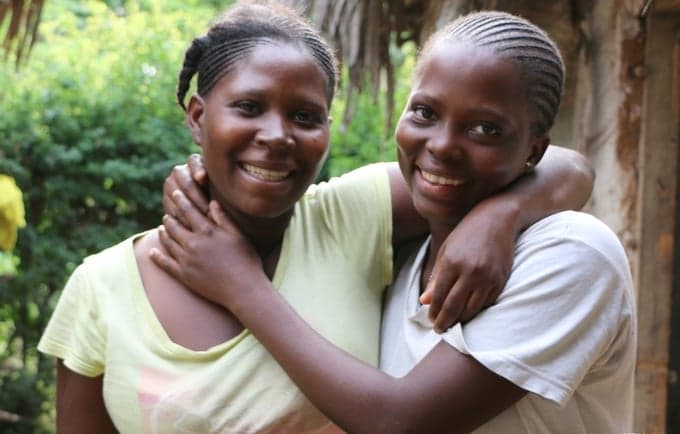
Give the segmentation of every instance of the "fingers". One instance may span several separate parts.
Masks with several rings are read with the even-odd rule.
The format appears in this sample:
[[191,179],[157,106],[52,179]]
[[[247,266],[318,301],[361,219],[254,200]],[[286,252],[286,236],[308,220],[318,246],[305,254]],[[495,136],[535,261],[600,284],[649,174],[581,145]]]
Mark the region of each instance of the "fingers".
[[216,200],[212,200],[209,205],[209,216],[218,227],[225,229],[229,229],[233,228],[233,224],[231,220],[220,206]]
[[434,330],[438,333],[442,333],[455,324],[461,321],[461,317],[470,296],[470,292],[462,281],[459,279],[452,288],[444,293],[444,298],[442,302],[441,307],[434,315],[430,309],[430,318],[433,323]]
[[174,259],[157,248],[152,248],[149,253],[149,255],[154,263],[163,270],[171,276],[179,280],[180,278],[180,268],[178,264]]
[[435,331],[440,333],[448,329],[459,322],[465,323],[473,318],[487,307],[495,303],[502,290],[502,287],[488,282],[481,282],[468,278],[463,277],[457,280],[446,296],[441,307],[435,316],[430,313]]
[[[165,214],[178,218],[178,208],[175,202],[172,197],[173,192],[178,189],[177,183],[171,174],[165,181],[163,187],[163,194],[162,201]],[[181,223],[187,227],[188,223],[180,219]]]
[[189,165],[174,166],[171,176],[174,188],[168,193],[172,194],[177,189],[181,190],[188,199],[200,210],[205,214],[208,212],[208,198],[201,186],[206,184],[207,176],[202,164],[202,161],[198,155],[192,155],[189,159]]
[[186,245],[188,238],[190,235],[189,231],[175,219],[168,216],[164,216],[163,221],[163,225],[159,227],[158,232],[159,238],[167,253],[175,259],[179,259],[180,255],[183,251],[182,246]]
[[205,169],[201,155],[197,154],[191,154],[188,160],[188,165],[192,176],[195,182],[201,185],[205,185],[207,181],[207,173]]
[[470,293],[466,303],[461,313],[460,318],[460,322],[467,322],[479,313],[484,307],[485,302],[489,291],[481,288],[477,288],[479,289],[469,291]]
[[428,284],[426,287],[424,292],[420,295],[419,300],[421,304],[426,305],[431,304],[432,302],[433,288],[432,282],[428,282]]
[[450,291],[454,286],[459,277],[457,271],[452,267],[441,267],[438,262],[434,267],[431,277],[424,295],[429,291],[431,295],[429,314],[430,319],[434,322],[438,315]]
[[[210,222],[204,213],[197,209],[195,205],[185,196],[183,192],[179,190],[175,190],[172,194],[172,199],[176,205],[177,218],[189,229],[193,231],[209,231]],[[206,206],[206,212],[209,210]]]
[[[184,225],[180,224],[178,220],[170,216],[165,215],[162,220],[164,225],[159,230],[159,238],[168,253],[175,259],[179,259],[181,254],[188,245],[191,238],[192,234]],[[173,244],[169,244],[171,240]]]

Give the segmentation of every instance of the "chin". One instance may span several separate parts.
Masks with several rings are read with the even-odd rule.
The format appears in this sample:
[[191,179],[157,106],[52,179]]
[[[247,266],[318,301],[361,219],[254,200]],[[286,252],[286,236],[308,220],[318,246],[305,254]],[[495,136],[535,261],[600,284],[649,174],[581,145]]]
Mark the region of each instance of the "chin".
[[273,219],[278,218],[293,211],[295,201],[292,206],[287,204],[286,206],[282,205],[278,206],[270,201],[264,201],[266,202],[248,204],[240,209],[242,213],[254,218],[265,219]]
[[414,206],[417,212],[426,220],[431,223],[437,222],[442,223],[446,223],[454,225],[461,220],[470,208],[470,207],[461,206],[460,204],[446,204],[438,203],[428,200],[421,200],[414,199]]

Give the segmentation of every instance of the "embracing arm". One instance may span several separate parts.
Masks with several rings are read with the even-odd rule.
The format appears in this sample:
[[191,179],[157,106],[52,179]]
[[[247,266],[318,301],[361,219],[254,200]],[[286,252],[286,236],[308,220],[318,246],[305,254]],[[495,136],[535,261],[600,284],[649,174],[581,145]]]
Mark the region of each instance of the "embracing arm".
[[[516,236],[525,228],[544,217],[565,209],[580,209],[588,200],[593,186],[594,172],[585,158],[577,152],[556,146],[549,146],[539,165],[505,190],[481,202],[470,211],[451,233],[440,249],[430,282],[421,300],[424,304],[430,304],[430,316],[437,331],[443,331],[457,322],[469,320],[483,308],[493,304],[498,297],[510,273]],[[393,243],[395,248],[412,238],[425,235],[428,230],[427,223],[415,211],[407,186],[396,163],[388,166],[393,218]],[[206,173],[199,155],[191,155],[186,166],[176,166],[165,182],[163,202],[167,214],[178,217],[183,223],[187,224],[171,197],[174,191],[180,190],[205,214],[208,210],[208,202],[200,186],[205,184]]]
[[193,207],[183,195],[176,193],[180,213],[191,228],[184,228],[176,219],[166,216],[159,235],[170,256],[163,255],[159,250],[152,250],[152,257],[159,266],[203,296],[227,308],[241,320],[278,361],[292,379],[317,407],[342,428],[353,433],[416,433],[467,432],[494,416],[524,395],[524,390],[491,372],[472,358],[462,354],[443,341],[405,377],[398,379],[389,376],[346,353],[315,332],[287,303],[272,286],[271,282],[264,273],[258,255],[213,201],[210,206],[211,221]]
[[[546,216],[559,211],[570,209],[580,209],[590,197],[594,180],[594,173],[586,158],[574,150],[550,145],[540,163],[533,172],[524,176],[505,191],[481,202],[463,221],[474,220],[477,215],[483,216],[488,208],[491,220],[501,216],[510,222],[513,236],[528,226]],[[425,235],[428,230],[427,223],[414,209],[407,186],[397,164],[388,165],[393,218],[393,244],[397,246],[415,237]],[[163,202],[166,214],[175,215],[175,203],[170,199],[173,192],[179,188],[204,214],[208,212],[208,201],[202,188],[206,184],[207,176],[200,154],[191,154],[186,165],[176,166],[165,181]],[[459,231],[464,232],[465,224]]]
[[408,433],[458,433],[468,432],[489,420],[521,398],[527,392],[492,372],[472,358],[459,352],[443,340],[403,378],[394,378],[340,350],[318,334],[292,310],[285,300],[262,279],[258,287],[237,303],[231,305],[235,313],[277,360],[296,384],[315,405],[340,427],[351,433],[389,434]]
[[[516,236],[523,230],[540,219],[557,212],[570,209],[580,209],[590,197],[594,180],[594,172],[585,157],[575,151],[550,145],[540,163],[530,172],[521,177],[507,189],[478,203],[454,229],[440,249],[430,282],[420,302],[430,305],[429,315],[437,331],[442,331],[459,321],[467,321],[483,308],[494,303],[503,288],[510,273]],[[396,165],[390,169],[394,223],[395,247],[406,238],[423,234],[417,231],[426,231],[414,210],[407,187]]]
[[[473,219],[478,214],[482,215],[486,209],[493,207],[493,217],[503,216],[513,223],[514,235],[542,218],[559,211],[582,208],[589,198],[593,187],[595,173],[586,158],[578,152],[566,148],[549,145],[539,165],[532,171],[526,174],[507,189],[479,203],[464,220]],[[425,234],[428,230],[426,221],[416,213],[407,187],[397,163],[388,167],[390,181],[394,228],[393,241],[396,246],[409,239]]]
[[104,404],[102,390],[103,376],[91,378],[76,373],[67,368],[61,359],[57,359],[57,433],[80,434],[100,433],[105,434],[116,434],[117,432],[109,416]]

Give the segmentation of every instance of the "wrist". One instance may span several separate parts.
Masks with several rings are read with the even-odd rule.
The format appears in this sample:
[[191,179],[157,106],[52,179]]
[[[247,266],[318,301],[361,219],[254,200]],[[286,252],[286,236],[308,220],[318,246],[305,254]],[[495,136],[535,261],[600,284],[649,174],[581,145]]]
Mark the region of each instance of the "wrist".
[[513,195],[509,194],[503,194],[490,197],[478,203],[472,210],[475,213],[481,213],[491,218],[495,221],[504,224],[517,235],[523,230],[526,224],[523,218],[523,207],[521,201]]
[[231,292],[229,297],[221,297],[220,303],[235,315],[240,318],[249,313],[260,308],[266,300],[269,294],[275,294],[275,290],[271,282],[264,273],[257,273],[251,276],[246,280],[238,284],[237,290]]

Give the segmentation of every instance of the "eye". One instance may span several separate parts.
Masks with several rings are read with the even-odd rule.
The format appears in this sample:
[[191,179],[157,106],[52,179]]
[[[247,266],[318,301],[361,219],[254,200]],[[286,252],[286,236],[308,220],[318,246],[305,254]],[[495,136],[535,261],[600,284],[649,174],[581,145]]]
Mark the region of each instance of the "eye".
[[432,109],[427,106],[419,104],[414,106],[412,110],[417,120],[430,121],[436,120],[436,115]]
[[257,115],[261,113],[260,105],[254,102],[245,100],[247,101],[240,101],[234,104],[235,107],[245,115],[253,116]]
[[475,135],[486,136],[500,136],[502,132],[501,129],[493,124],[486,122],[480,122],[474,126],[470,129],[471,133]]
[[292,117],[294,122],[298,123],[304,126],[311,126],[316,125],[321,123],[322,116],[317,113],[306,110],[301,110],[295,112]]

